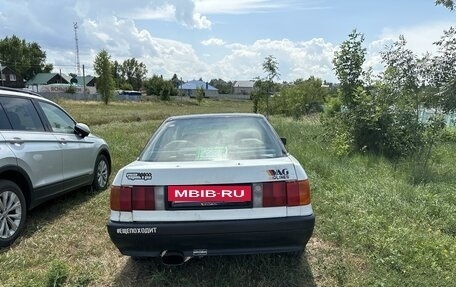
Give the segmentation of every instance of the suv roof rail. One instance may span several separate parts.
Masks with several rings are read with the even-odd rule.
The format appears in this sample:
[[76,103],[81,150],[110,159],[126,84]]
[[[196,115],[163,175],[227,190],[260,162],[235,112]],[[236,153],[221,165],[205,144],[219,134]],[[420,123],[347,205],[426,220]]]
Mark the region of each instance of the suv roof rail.
[[40,97],[44,97],[36,92],[35,92],[28,90],[20,89],[16,88],[12,88],[8,87],[0,86],[0,90],[10,91],[17,92],[27,93],[27,94],[36,96]]

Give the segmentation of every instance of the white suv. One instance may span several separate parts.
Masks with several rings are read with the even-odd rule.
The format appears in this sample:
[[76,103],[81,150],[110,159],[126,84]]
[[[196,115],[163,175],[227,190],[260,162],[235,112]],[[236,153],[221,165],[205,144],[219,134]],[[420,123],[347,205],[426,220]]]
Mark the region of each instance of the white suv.
[[5,247],[11,245],[24,228],[27,211],[45,201],[63,193],[85,186],[92,186],[97,190],[105,189],[108,184],[111,165],[111,159],[107,144],[104,140],[91,134],[89,129],[86,125],[78,123],[60,107],[53,102],[42,97],[37,94],[14,89],[0,88],[0,247]]

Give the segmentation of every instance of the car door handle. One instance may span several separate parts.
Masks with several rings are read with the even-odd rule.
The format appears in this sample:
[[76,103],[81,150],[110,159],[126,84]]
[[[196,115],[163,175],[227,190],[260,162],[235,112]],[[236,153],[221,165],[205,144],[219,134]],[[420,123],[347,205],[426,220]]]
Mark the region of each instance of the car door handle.
[[67,139],[65,138],[60,138],[60,142],[62,145],[66,145],[67,143]]
[[18,146],[24,143],[24,141],[20,138],[18,137],[14,137],[10,142],[10,143]]

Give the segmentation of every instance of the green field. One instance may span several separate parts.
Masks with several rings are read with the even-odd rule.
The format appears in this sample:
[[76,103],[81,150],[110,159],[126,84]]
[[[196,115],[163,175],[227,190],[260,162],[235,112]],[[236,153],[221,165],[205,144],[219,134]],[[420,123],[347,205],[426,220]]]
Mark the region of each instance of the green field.
[[[365,155],[358,155],[341,159],[331,156],[321,138],[322,129],[317,118],[307,118],[299,121],[273,116],[271,121],[280,135],[287,138],[289,151],[299,159],[311,178],[312,201],[317,221],[314,235],[301,259],[279,255],[237,256],[193,259],[184,265],[176,267],[163,267],[151,261],[136,261],[121,255],[111,242],[105,228],[109,213],[109,190],[96,193],[84,190],[71,193],[36,208],[29,215],[25,234],[10,248],[0,253],[0,286],[456,286],[456,142],[441,143],[434,152],[424,183],[417,184],[412,180],[414,168],[407,162],[393,164],[382,158]],[[251,102],[206,100],[200,106],[190,102],[170,102],[113,103],[105,107],[103,103],[59,101],[78,121],[89,124],[92,132],[105,138],[110,146],[113,160],[112,179],[120,167],[135,159],[150,136],[165,117],[172,115],[195,113],[236,112],[251,112]]]

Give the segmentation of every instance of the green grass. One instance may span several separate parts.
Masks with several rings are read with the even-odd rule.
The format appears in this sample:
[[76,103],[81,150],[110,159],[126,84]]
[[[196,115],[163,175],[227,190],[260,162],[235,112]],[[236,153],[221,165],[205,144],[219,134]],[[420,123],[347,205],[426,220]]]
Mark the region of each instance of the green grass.
[[[84,190],[71,193],[35,208],[29,215],[25,234],[10,248],[0,253],[0,286],[401,286],[453,286],[456,279],[456,145],[452,140],[442,144],[434,151],[432,164],[426,174],[425,184],[411,180],[415,168],[406,162],[395,165],[379,157],[357,155],[349,158],[337,158],[328,153],[325,142],[321,141],[321,126],[316,118],[297,121],[274,116],[271,121],[281,136],[287,137],[289,150],[303,165],[311,180],[313,206],[317,217],[315,232],[302,258],[297,259],[276,255],[214,257],[192,260],[185,265],[173,268],[158,267],[153,261],[135,261],[120,254],[108,237],[105,226],[109,213],[109,191],[95,193]],[[110,146],[113,159],[113,177],[119,168],[135,159],[155,129],[166,116],[191,113],[248,112],[252,110],[251,102],[219,101],[206,101],[201,104],[174,102],[114,103],[107,106],[94,102],[60,102],[77,120],[88,124],[94,133],[104,137]]]
[[399,164],[397,168],[388,161],[378,157],[357,155],[349,158],[338,159],[326,152],[325,144],[321,142],[321,127],[314,121],[292,122],[278,117],[272,121],[280,134],[289,138],[289,148],[297,157],[309,173],[313,190],[313,204],[317,217],[316,236],[320,239],[329,241],[341,248],[360,256],[366,262],[364,274],[347,274],[343,279],[343,285],[370,286],[453,286],[456,281],[456,171],[454,163],[456,159],[456,143],[448,143],[438,146],[433,155],[433,162],[426,175],[426,184],[413,184],[411,179],[416,168],[410,168],[410,163],[406,162]]

